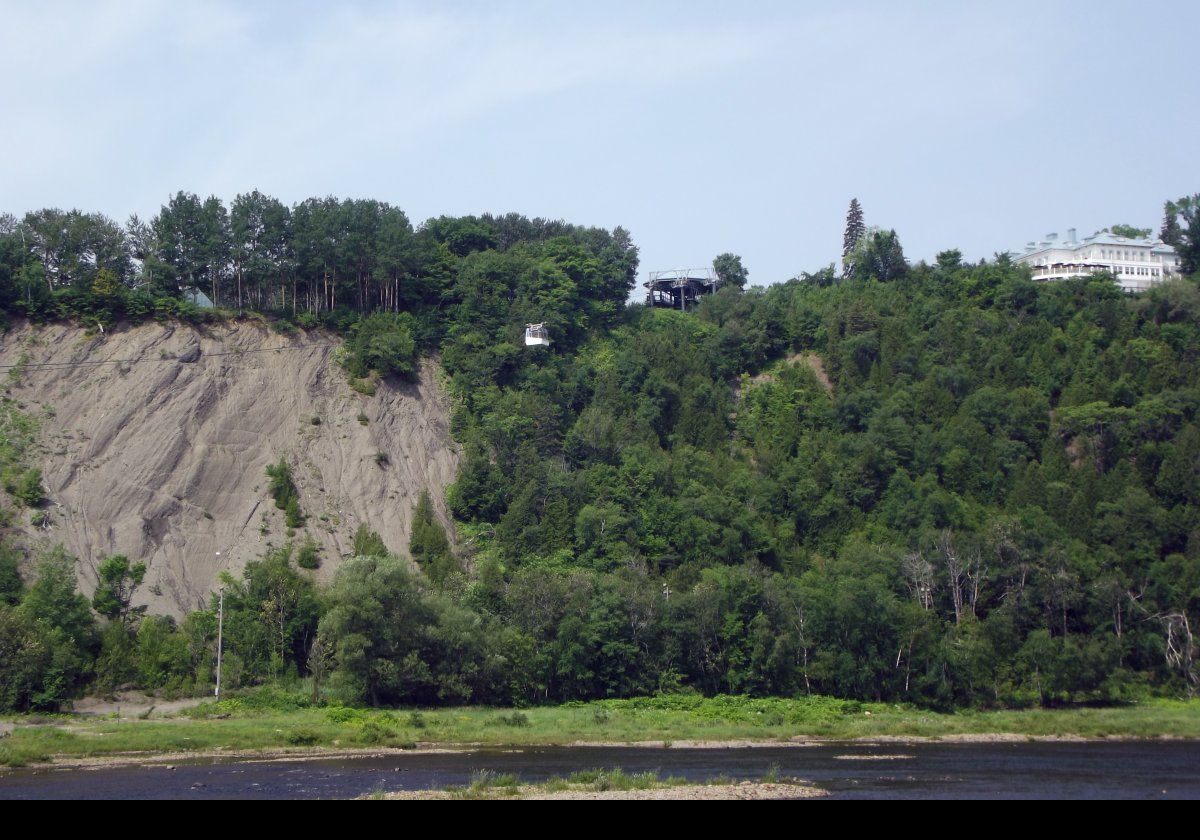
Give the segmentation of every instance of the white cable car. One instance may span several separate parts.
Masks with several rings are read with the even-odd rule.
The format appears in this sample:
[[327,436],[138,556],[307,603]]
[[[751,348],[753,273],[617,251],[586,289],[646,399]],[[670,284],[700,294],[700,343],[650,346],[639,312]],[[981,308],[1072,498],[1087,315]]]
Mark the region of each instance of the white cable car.
[[527,324],[525,331],[525,346],[548,346],[550,343],[549,331],[540,323],[538,324]]

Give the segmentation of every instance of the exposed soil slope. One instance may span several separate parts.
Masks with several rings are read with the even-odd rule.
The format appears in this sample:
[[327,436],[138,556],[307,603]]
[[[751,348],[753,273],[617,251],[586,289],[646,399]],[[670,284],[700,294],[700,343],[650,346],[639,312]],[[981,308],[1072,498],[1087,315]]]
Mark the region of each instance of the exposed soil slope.
[[[418,383],[381,383],[374,398],[354,393],[332,355],[339,339],[321,331],[284,337],[257,323],[234,323],[199,329],[177,325],[144,325],[104,335],[89,335],[76,326],[16,327],[0,337],[0,365],[28,361],[7,391],[42,421],[39,457],[48,498],[49,527],[21,526],[29,545],[63,543],[79,560],[79,576],[85,592],[94,588],[98,561],[107,554],[123,553],[150,566],[137,600],[155,611],[181,613],[204,604],[220,570],[239,571],[245,562],[288,540],[282,513],[268,495],[265,467],[283,456],[291,463],[307,525],[294,539],[310,534],[322,545],[321,577],[327,577],[351,548],[353,532],[362,521],[378,532],[393,551],[406,551],[413,505],[423,487],[429,489],[444,521],[443,489],[457,474],[458,456],[448,434],[448,400],[438,386],[436,364],[425,362]],[[61,363],[62,367],[37,367],[37,363]]]

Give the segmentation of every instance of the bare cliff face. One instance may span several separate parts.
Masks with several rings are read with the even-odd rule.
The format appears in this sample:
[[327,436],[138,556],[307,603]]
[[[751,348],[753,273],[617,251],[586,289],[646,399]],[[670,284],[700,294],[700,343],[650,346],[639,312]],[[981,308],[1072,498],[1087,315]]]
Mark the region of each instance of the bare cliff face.
[[149,571],[136,599],[156,612],[180,614],[206,604],[220,571],[238,572],[248,561],[289,540],[284,519],[268,494],[265,468],[283,457],[291,464],[307,524],[290,538],[298,545],[308,533],[322,546],[320,578],[328,578],[351,549],[353,533],[363,521],[380,534],[391,551],[406,553],[413,505],[427,487],[445,524],[444,489],[457,473],[458,455],[448,433],[449,402],[438,384],[436,364],[426,361],[415,384],[380,383],[374,398],[355,393],[332,356],[340,340],[322,331],[284,337],[257,323],[234,323],[202,328],[154,324],[94,336],[75,326],[17,327],[0,336],[0,365],[24,364],[9,378],[8,393],[41,421],[39,445],[30,465],[43,469],[49,523],[34,528],[26,511],[18,524],[23,542],[32,548],[62,543],[76,558],[83,591],[93,590],[100,559],[116,552],[147,563]]

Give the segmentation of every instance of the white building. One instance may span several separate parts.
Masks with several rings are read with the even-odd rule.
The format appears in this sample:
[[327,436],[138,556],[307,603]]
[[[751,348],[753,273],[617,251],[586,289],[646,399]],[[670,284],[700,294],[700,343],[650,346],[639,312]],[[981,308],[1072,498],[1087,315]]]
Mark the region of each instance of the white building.
[[1050,233],[1041,241],[1028,243],[1023,251],[1009,252],[1014,261],[1031,266],[1033,279],[1051,281],[1090,275],[1103,271],[1111,272],[1125,292],[1142,292],[1179,272],[1179,259],[1172,247],[1156,239],[1122,237],[1103,231],[1081,240],[1077,240],[1075,229],[1070,229],[1065,239],[1060,240],[1056,233]]

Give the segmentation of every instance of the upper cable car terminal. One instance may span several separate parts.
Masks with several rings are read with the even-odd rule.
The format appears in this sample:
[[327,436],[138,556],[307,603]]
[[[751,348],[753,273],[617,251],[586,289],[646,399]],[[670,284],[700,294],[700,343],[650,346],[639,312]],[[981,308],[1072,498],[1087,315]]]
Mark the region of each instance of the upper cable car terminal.
[[642,285],[647,288],[646,305],[655,307],[672,308],[684,311],[696,305],[701,297],[715,292],[719,285],[719,280],[712,268],[693,268],[654,272],[650,272],[648,281]]

